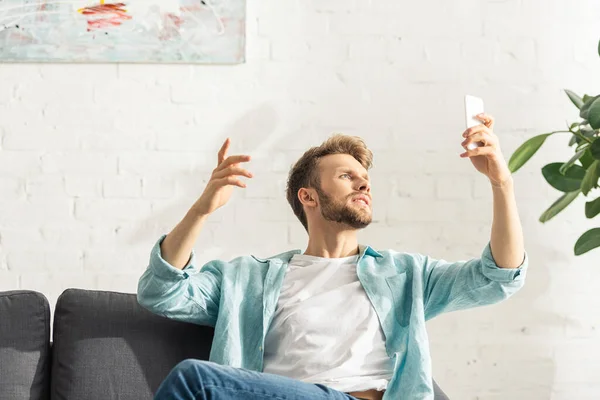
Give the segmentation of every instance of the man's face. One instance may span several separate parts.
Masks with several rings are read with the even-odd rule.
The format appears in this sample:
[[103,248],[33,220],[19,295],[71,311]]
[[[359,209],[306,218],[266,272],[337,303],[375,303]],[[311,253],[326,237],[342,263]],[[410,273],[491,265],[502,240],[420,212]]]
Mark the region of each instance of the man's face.
[[370,183],[367,171],[354,157],[346,154],[337,154],[324,157],[319,161],[319,168],[321,183],[320,188],[316,188],[320,201],[322,217],[326,220],[345,224],[356,229],[366,228],[372,221],[372,203]]

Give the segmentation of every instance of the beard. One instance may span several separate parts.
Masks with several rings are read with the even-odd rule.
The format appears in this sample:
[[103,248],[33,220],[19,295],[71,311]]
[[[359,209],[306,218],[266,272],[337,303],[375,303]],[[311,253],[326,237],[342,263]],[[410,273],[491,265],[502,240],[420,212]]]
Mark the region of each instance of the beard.
[[337,200],[328,195],[319,188],[315,188],[321,201],[321,214],[325,220],[344,224],[356,229],[361,229],[367,227],[372,221],[372,215],[364,208],[355,208],[351,207],[345,202]]

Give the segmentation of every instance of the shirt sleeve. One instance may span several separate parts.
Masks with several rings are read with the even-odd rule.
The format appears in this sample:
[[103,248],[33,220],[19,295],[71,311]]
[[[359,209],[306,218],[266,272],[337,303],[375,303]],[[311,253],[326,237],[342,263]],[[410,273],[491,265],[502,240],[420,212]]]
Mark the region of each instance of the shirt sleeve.
[[425,313],[426,319],[430,319],[442,313],[477,307],[496,303],[508,298],[522,288],[524,284],[528,265],[528,253],[524,253],[522,264],[516,268],[502,268],[498,266],[492,255],[490,242],[488,242],[480,257],[464,261],[451,262],[435,259],[424,255],[423,266],[423,282]]
[[166,235],[163,235],[152,248],[148,267],[139,279],[137,293],[137,299],[140,305],[154,313],[177,320],[202,325],[215,326],[219,309],[222,275],[222,261],[212,261],[199,268],[195,264],[195,255],[193,251],[188,263],[182,270],[174,267],[163,259],[160,246]]

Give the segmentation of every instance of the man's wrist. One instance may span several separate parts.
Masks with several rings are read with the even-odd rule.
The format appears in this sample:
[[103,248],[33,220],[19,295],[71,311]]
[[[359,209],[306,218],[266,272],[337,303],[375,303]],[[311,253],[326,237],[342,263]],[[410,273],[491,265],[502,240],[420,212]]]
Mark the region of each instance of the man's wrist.
[[210,214],[207,213],[193,206],[188,212],[188,215],[195,220],[201,221],[205,221],[207,219]]
[[501,181],[494,181],[490,179],[490,183],[492,187],[493,190],[498,190],[513,189],[514,187],[514,181],[512,175],[509,176],[509,177]]

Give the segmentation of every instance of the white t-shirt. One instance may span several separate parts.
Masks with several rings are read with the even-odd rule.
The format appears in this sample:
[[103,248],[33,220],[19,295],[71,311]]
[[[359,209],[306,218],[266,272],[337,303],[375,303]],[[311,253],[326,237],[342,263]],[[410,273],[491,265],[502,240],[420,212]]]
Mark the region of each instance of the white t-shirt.
[[343,392],[360,391],[372,389],[384,390],[392,376],[393,360],[386,353],[384,335],[374,309],[357,276],[356,269],[358,255],[332,259],[297,254],[291,259],[282,287],[272,323],[265,338],[264,371],[311,383],[319,383]]

